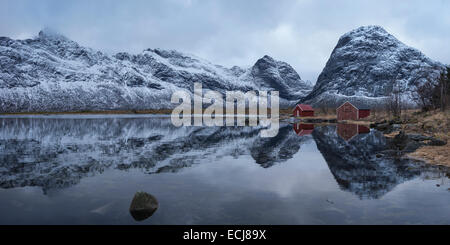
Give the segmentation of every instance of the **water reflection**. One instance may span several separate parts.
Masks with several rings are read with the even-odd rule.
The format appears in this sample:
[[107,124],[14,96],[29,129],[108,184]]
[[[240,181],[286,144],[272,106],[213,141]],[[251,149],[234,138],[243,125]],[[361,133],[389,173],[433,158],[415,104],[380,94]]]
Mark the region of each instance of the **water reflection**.
[[337,133],[340,137],[346,141],[348,141],[352,139],[354,137],[359,134],[365,134],[370,133],[370,129],[367,126],[355,124],[351,124],[339,123],[337,125]]
[[360,125],[344,124],[338,124],[337,127],[332,126],[316,128],[313,134],[317,147],[322,154],[328,165],[330,170],[340,187],[357,195],[362,199],[371,198],[379,198],[391,190],[397,185],[405,181],[420,175],[424,169],[419,169],[411,161],[394,157],[389,152],[389,143],[381,132],[372,131],[362,128],[362,134]]
[[303,136],[312,134],[312,133],[314,129],[314,124],[307,124],[298,122],[298,123],[293,124],[294,132],[299,136]]
[[172,125],[169,119],[139,118],[56,119],[42,118],[2,118],[0,122],[0,188],[9,188],[31,186],[38,186],[42,188],[45,194],[49,189],[68,187],[78,183],[81,178],[98,174],[110,168],[125,170],[133,168],[138,168],[147,173],[175,172],[198,163],[203,159],[210,156],[221,158],[225,156],[232,156],[236,158],[243,155],[251,155],[256,163],[265,168],[290,159],[300,148],[301,143],[312,138],[299,140],[291,132],[290,125],[281,125],[278,136],[271,138],[259,138],[260,127],[183,127],[177,128]]
[[361,198],[378,198],[391,190],[396,185],[421,174],[422,169],[412,168],[411,162],[393,158],[384,153],[389,146],[382,134],[359,125],[341,124],[334,126],[323,126],[314,128],[312,124],[294,124],[294,131],[291,125],[281,125],[278,136],[271,138],[259,138],[260,127],[173,127],[169,119],[153,118],[100,118],[78,119],[68,118],[62,119],[40,118],[1,118],[0,123],[0,187],[6,189],[18,187],[33,186],[41,187],[45,194],[49,189],[60,189],[75,185],[83,178],[100,174],[109,168],[127,171],[131,169],[139,169],[146,174],[173,173],[200,163],[206,158],[219,159],[231,156],[236,159],[249,155],[253,162],[264,168],[268,168],[286,161],[294,157],[305,143],[315,140],[318,149],[327,163],[331,172],[341,188],[356,194]]

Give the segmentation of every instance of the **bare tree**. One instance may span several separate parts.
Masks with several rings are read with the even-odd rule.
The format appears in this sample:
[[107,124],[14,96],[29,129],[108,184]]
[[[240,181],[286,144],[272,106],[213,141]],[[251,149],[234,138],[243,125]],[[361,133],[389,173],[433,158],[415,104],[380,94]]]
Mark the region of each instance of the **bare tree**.
[[446,110],[447,107],[450,101],[450,67],[447,67],[445,71],[441,73],[438,81],[438,85],[436,89],[435,96],[438,97],[439,105],[442,111]]
[[422,111],[426,111],[436,109],[446,110],[450,103],[450,67],[447,67],[446,71],[441,72],[440,76],[437,78],[433,78],[427,77],[425,82],[421,85],[418,85],[413,98],[416,103],[421,106]]
[[329,108],[325,105],[321,105],[319,109],[321,113],[325,116],[328,115],[329,111]]
[[395,118],[400,118],[402,111],[403,108],[404,110],[404,103],[402,99],[402,96],[404,92],[404,89],[400,86],[398,81],[395,81],[392,88],[390,95],[387,100],[386,107],[387,105],[387,110],[391,116],[392,115]]
[[420,85],[416,88],[415,95],[412,99],[420,106],[423,111],[427,111],[431,109],[434,109],[433,97],[435,92],[435,86],[432,81],[428,78],[427,77],[427,81],[421,85]]

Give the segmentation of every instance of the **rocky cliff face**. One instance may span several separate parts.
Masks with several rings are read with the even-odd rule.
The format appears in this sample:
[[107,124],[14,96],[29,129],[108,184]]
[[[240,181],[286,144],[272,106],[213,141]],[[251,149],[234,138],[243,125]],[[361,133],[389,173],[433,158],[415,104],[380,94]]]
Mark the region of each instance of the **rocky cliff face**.
[[325,67],[319,76],[312,92],[300,101],[317,105],[323,105],[334,106],[348,100],[369,106],[377,106],[391,93],[394,87],[401,89],[405,101],[412,102],[411,98],[417,86],[425,82],[427,78],[436,78],[445,66],[430,59],[416,49],[407,46],[379,26],[364,26],[347,33],[340,38]]
[[249,74],[245,74],[244,80],[254,81],[257,87],[259,87],[263,90],[274,90],[279,91],[281,97],[289,101],[294,100],[296,98],[303,97],[311,91],[312,87],[309,83],[302,81],[300,77],[290,65],[284,62],[274,60],[274,59],[266,55],[263,58],[259,59],[251,69]]
[[264,56],[252,67],[245,69],[238,67],[226,68],[209,62],[195,56],[171,50],[148,49],[139,54],[120,53],[111,55],[83,47],[63,36],[45,29],[35,39],[15,40],[5,37],[0,37],[0,112],[70,111],[159,109],[175,107],[170,102],[170,97],[174,91],[182,89],[192,92],[194,82],[202,83],[204,89],[210,89],[221,92],[232,90],[248,91],[253,90],[280,90],[280,106],[290,106],[308,93],[313,88],[301,79],[294,69],[286,63],[277,61],[268,56]]

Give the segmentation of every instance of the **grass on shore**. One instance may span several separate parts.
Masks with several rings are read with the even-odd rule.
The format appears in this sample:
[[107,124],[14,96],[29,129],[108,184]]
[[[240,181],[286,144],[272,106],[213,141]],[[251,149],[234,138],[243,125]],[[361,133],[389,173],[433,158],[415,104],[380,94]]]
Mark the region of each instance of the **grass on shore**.
[[[433,110],[425,112],[416,109],[412,110],[407,110],[403,111],[400,117],[395,120],[399,122],[401,130],[408,134],[419,134],[433,137],[447,142],[447,144],[443,146],[425,146],[421,147],[414,152],[408,154],[407,156],[414,159],[422,160],[430,164],[439,165],[450,166],[450,110],[443,111],[439,110]],[[394,118],[387,111],[375,111],[366,120],[374,122],[380,122],[384,120],[393,120]],[[385,136],[389,137],[393,137],[399,132],[394,132]]]
[[[428,163],[438,165],[450,166],[450,110],[443,111],[439,110],[434,110],[423,112],[417,109],[408,110],[402,111],[401,116],[395,119],[390,113],[385,110],[372,110],[370,116],[361,120],[371,122],[379,122],[393,120],[397,121],[401,125],[401,130],[408,134],[419,134],[433,137],[447,142],[447,144],[443,146],[425,146],[421,147],[414,152],[407,155],[409,157],[415,159],[422,160]],[[387,137],[393,137],[399,133],[394,131],[393,133],[384,135]]]
[[450,166],[450,109],[444,112],[440,111],[418,112],[413,113],[410,117],[412,123],[403,124],[402,128],[405,132],[422,134],[446,141],[448,143],[443,146],[425,146],[408,155],[412,158],[425,160],[427,162],[438,165]]

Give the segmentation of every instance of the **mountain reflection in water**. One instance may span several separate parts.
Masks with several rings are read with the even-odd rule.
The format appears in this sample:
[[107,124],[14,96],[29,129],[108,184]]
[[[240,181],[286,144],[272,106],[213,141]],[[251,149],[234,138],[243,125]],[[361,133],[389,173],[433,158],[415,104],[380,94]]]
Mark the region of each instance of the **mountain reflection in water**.
[[313,136],[319,150],[322,154],[326,161],[330,170],[341,188],[356,194],[361,198],[379,198],[399,184],[420,175],[423,169],[415,168],[413,163],[409,160],[397,158],[385,153],[389,148],[388,143],[382,133],[377,131],[371,131],[354,124],[339,124],[336,126],[321,127],[314,130]]
[[100,174],[109,169],[116,169],[120,170],[137,169],[149,174],[175,172],[202,162],[204,158],[218,159],[229,156],[236,159],[245,156],[251,156],[254,162],[264,168],[268,168],[291,159],[300,149],[303,143],[314,141],[340,187],[355,194],[361,198],[379,198],[400,183],[420,175],[425,169],[413,167],[410,161],[391,158],[381,154],[387,147],[385,138],[380,132],[370,131],[358,135],[359,127],[347,126],[325,126],[315,127],[309,124],[299,125],[281,124],[278,136],[271,138],[263,138],[259,136],[260,127],[173,127],[169,119],[155,118],[87,118],[83,119],[65,118],[4,118],[0,119],[0,187],[6,189],[18,187],[33,186],[41,187],[45,194],[48,190],[68,187],[79,183],[82,178]]
[[122,170],[133,168],[138,168],[147,173],[176,172],[183,168],[196,164],[198,160],[213,155],[219,158],[230,155],[236,158],[242,155],[250,155],[254,158],[256,163],[265,168],[269,167],[276,163],[285,161],[298,151],[302,142],[291,133],[291,128],[286,125],[281,127],[277,136],[272,138],[262,138],[258,136],[261,128],[241,127],[173,127],[169,119],[153,118],[124,118],[76,119],[22,118],[2,118],[0,122],[0,188],[9,188],[31,186],[41,186],[45,192],[49,189],[67,187],[78,183],[81,178],[98,174],[109,168],[116,168]]

